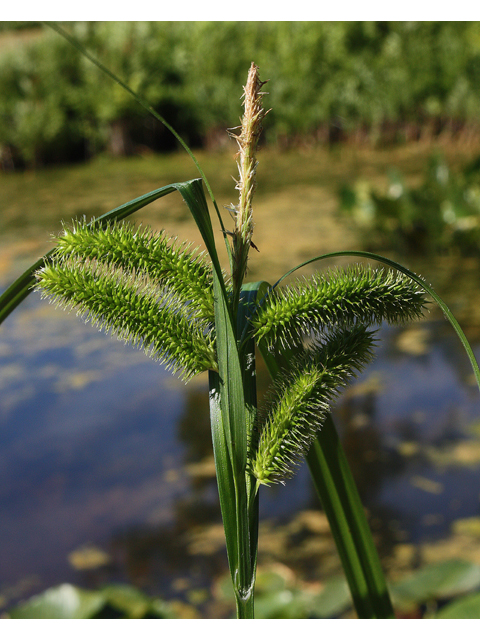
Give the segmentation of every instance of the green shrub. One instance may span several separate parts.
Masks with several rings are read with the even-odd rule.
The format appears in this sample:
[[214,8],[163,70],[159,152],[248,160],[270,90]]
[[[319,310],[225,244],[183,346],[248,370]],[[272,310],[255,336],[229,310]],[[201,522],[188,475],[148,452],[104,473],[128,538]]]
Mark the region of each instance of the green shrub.
[[[450,22],[95,22],[67,24],[74,36],[165,117],[190,144],[200,145],[212,131],[223,130],[237,121],[237,106],[243,71],[254,57],[274,86],[276,109],[264,131],[268,141],[288,140],[307,135],[337,140],[362,127],[373,141],[391,138],[402,141],[410,124],[420,131],[426,127],[434,132],[474,125],[480,108],[480,23]],[[133,153],[139,144],[162,150],[171,144],[162,127],[129,100],[119,86],[106,97],[101,71],[90,69],[87,61],[43,27],[35,38],[19,40],[18,46],[0,48],[0,146],[10,145],[20,160],[29,163],[81,158],[108,149],[117,153]]]
[[371,250],[381,247],[415,254],[457,252],[463,255],[479,255],[480,242],[480,160],[472,163],[461,172],[455,173],[450,170],[442,157],[434,156],[430,161],[422,184],[416,188],[409,188],[396,170],[389,174],[389,185],[386,191],[381,193],[370,185],[360,182],[352,186],[344,185],[340,191],[341,208],[348,215],[352,216],[360,229],[364,231],[364,244]]

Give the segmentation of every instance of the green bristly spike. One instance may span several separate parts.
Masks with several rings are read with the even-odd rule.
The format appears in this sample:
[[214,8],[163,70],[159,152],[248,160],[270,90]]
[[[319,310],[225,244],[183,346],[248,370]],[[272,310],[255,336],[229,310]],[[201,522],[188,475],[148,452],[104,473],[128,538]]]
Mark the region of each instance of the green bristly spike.
[[95,262],[70,259],[57,262],[45,267],[37,272],[37,289],[41,291],[43,297],[48,297],[54,302],[68,309],[74,309],[94,325],[111,332],[124,341],[143,348],[149,356],[163,362],[186,381],[199,372],[210,369],[217,370],[213,333],[206,334],[190,319],[184,316],[175,300],[165,296],[144,279],[115,270]]
[[204,255],[193,250],[185,243],[178,243],[175,238],[168,238],[164,232],[156,233],[148,228],[135,228],[131,223],[111,224],[103,229],[99,227],[88,227],[86,223],[75,223],[72,228],[65,228],[63,234],[57,238],[56,257],[61,258],[79,257],[99,261],[112,267],[121,268],[129,272],[139,272],[147,274],[152,283],[167,288],[179,303],[186,305],[189,314],[207,326],[214,323],[213,288],[211,267],[204,259]]
[[268,484],[282,482],[293,475],[296,466],[309,449],[329,410],[332,402],[351,377],[365,366],[373,357],[372,349],[374,332],[367,331],[362,325],[349,330],[338,330],[326,337],[324,343],[315,345],[291,363],[289,371],[283,370],[275,380],[273,391],[265,407],[261,412],[257,428],[253,435],[249,455],[251,472],[257,479],[258,484]]
[[303,334],[312,330],[319,331],[332,326],[352,326],[356,323],[368,325],[378,325],[383,321],[390,323],[401,323],[420,318],[426,303],[425,296],[421,288],[409,278],[400,273],[389,270],[380,269],[376,270],[362,265],[355,265],[344,270],[334,269],[297,282],[280,290],[274,290],[265,300],[252,321],[257,341],[263,339],[270,346],[277,342],[283,347],[301,344]]

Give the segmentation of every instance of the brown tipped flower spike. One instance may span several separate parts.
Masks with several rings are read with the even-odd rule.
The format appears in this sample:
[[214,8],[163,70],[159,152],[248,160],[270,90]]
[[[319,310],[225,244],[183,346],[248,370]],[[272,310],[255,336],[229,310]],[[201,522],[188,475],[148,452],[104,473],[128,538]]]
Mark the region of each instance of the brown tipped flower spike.
[[256,154],[258,141],[262,130],[262,121],[266,114],[262,105],[262,98],[265,93],[260,91],[265,82],[259,81],[258,68],[252,61],[243,95],[244,114],[241,120],[240,135],[235,134],[230,130],[230,134],[238,143],[239,151],[236,157],[239,175],[236,187],[239,192],[239,202],[237,206],[231,205],[231,209],[234,214],[235,226],[233,234],[233,279],[234,287],[240,287],[245,273],[247,261],[253,230],[252,201],[256,186],[256,171],[257,163]]

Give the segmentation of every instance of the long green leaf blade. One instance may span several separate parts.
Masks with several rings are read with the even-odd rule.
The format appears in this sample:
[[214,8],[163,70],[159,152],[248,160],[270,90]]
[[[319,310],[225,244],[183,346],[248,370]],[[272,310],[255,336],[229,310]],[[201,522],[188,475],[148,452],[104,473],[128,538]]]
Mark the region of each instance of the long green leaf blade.
[[313,482],[329,522],[345,572],[357,613],[360,618],[393,618],[394,614],[382,568],[357,489],[332,419],[329,415],[306,457]]
[[172,186],[179,191],[188,207],[196,223],[211,259],[222,289],[226,293],[225,286],[216,248],[212,224],[203,188],[203,183],[201,179],[196,179],[185,182],[172,184]]
[[216,249],[212,225],[202,185],[199,180],[175,185],[183,197],[193,216],[212,260],[216,343],[218,367],[218,375],[210,373],[210,400],[212,435],[220,503],[226,536],[230,570],[237,601],[237,612],[239,617],[253,617],[253,584],[246,480],[245,476],[247,449],[247,421],[242,370],[237,344],[236,325],[232,316],[228,295]]
[[[240,349],[241,359],[244,364],[243,373],[246,418],[247,444],[250,448],[252,440],[252,433],[257,415],[257,387],[256,376],[255,341],[250,336],[245,342],[241,342]],[[242,336],[246,334],[251,327],[250,322],[251,315],[256,307],[257,299],[261,300],[271,286],[266,282],[256,282],[243,285],[240,294],[237,318],[237,335]],[[248,471],[246,477],[246,483],[248,506],[251,564],[252,578],[254,578],[256,569],[258,545],[259,511],[259,495],[256,482]]]
[[228,302],[216,275],[214,275],[215,318],[217,355],[219,372],[220,398],[226,444],[235,484],[235,505],[230,505],[230,509],[235,509],[237,521],[238,548],[239,554],[236,560],[235,575],[234,583],[238,592],[247,588],[248,576],[249,552],[247,559],[241,547],[248,539],[248,525],[245,476],[247,443],[245,403],[242,374],[235,332],[228,306]]
[[210,414],[213,447],[220,504],[225,533],[227,552],[232,579],[235,580],[235,571],[239,554],[239,542],[237,534],[237,517],[236,512],[235,481],[232,462],[227,443],[227,435],[223,418],[224,412],[222,407],[221,386],[218,372],[209,371],[209,392]]

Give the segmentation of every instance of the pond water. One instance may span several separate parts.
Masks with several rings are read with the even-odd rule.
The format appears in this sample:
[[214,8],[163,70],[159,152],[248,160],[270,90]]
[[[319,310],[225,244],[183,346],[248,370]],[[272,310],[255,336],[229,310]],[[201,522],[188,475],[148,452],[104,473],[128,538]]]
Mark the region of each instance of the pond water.
[[[207,588],[226,567],[209,432],[207,377],[201,376],[186,386],[140,352],[106,335],[32,294],[0,328],[0,605],[6,607],[20,598],[65,581],[91,587],[112,580],[126,580],[168,598],[179,597],[187,590]],[[381,327],[376,360],[351,386],[333,412],[383,557],[388,558],[396,544],[419,544],[448,537],[456,520],[480,514],[480,396],[458,338],[440,314],[432,313],[422,322],[403,328]],[[468,324],[468,331],[477,359],[480,355],[480,325],[473,311],[479,290],[477,262],[455,263],[455,269],[426,267],[439,275],[439,291]],[[304,465],[287,485],[261,490],[261,519],[280,527],[301,512],[319,508]],[[25,255],[1,271],[0,293],[21,271]],[[268,384],[266,373],[259,365],[260,396]]]

